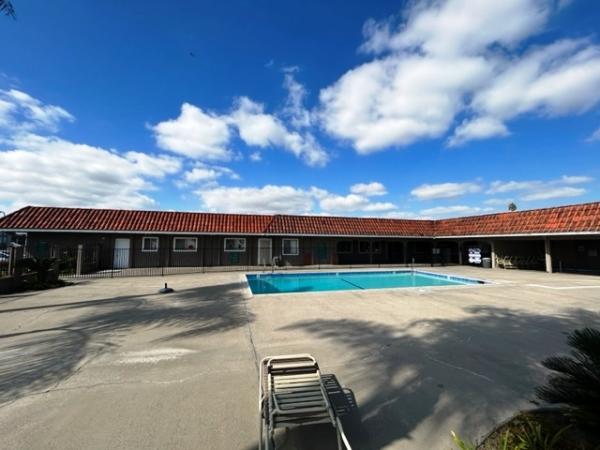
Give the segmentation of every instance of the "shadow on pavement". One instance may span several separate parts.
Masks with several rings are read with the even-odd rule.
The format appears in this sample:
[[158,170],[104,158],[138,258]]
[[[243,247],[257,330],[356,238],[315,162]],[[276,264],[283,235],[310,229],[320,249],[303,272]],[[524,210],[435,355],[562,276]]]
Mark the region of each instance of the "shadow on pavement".
[[[332,405],[341,421],[345,433],[352,448],[356,450],[363,449],[367,440],[360,415],[359,409],[353,392],[348,388],[342,386],[334,374],[322,374],[322,380]],[[335,432],[331,424],[322,424],[299,427],[287,430],[283,429],[276,430],[276,448],[282,450],[328,450],[337,449],[337,441]],[[258,450],[258,444],[245,449],[248,450]]]
[[[112,349],[116,345],[110,342],[122,334],[149,327],[163,328],[166,335],[159,340],[166,341],[225,331],[244,326],[254,318],[246,309],[238,282],[220,285],[187,289],[163,296],[147,295],[126,296],[22,308],[10,308],[8,312],[49,309],[57,318],[58,326],[17,333],[0,335],[0,405],[32,393],[47,390],[70,377],[86,359]],[[73,314],[65,315],[66,319],[61,321],[61,312],[79,310],[83,313],[73,319]]]
[[[545,357],[565,350],[565,334],[580,326],[600,326],[600,314],[580,309],[564,309],[561,314],[552,316],[496,307],[473,307],[464,309],[470,315],[459,319],[422,319],[401,327],[361,320],[322,320],[300,321],[286,327],[282,331],[302,329],[328,346],[351,355],[353,360],[352,383],[369,389],[373,394],[361,401],[360,414],[349,413],[343,421],[346,432],[359,449],[381,449],[405,439],[410,444],[414,432],[421,424],[431,431],[432,442],[442,434],[447,433],[450,448],[450,429],[446,430],[448,417],[460,423],[459,433],[474,439],[487,431],[481,424],[495,423],[515,411],[516,405],[534,397],[533,388],[544,381],[546,373],[539,362]],[[338,384],[333,395],[342,406],[344,396],[350,411],[357,411],[353,397],[341,390]],[[303,449],[318,448],[303,442],[292,448]]]

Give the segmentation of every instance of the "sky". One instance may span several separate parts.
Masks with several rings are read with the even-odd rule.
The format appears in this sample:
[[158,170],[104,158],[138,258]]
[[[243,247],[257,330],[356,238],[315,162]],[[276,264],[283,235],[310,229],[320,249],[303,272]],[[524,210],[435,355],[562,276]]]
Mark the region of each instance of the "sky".
[[0,210],[7,213],[27,205],[197,211],[368,216],[400,218],[437,218],[505,211],[510,201],[524,209],[600,200],[600,2],[589,0],[530,0],[356,1],[352,0],[250,1],[56,1],[13,0],[17,18],[0,16]]

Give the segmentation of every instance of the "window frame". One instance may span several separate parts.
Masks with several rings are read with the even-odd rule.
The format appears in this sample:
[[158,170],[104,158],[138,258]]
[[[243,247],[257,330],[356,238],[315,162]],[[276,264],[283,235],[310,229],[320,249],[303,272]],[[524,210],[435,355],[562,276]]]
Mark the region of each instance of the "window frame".
[[[197,237],[187,236],[175,236],[173,239],[173,252],[185,252],[190,253],[199,251],[198,250],[198,239]],[[195,244],[195,248],[193,249],[177,249],[176,246],[176,240],[178,240],[179,239],[189,239],[194,240]]]
[[[371,246],[371,248],[372,254],[377,255],[382,254],[383,250],[383,242],[381,241],[372,241]],[[377,245],[377,249],[375,250],[373,250],[373,245],[375,244]]]
[[[299,250],[299,239],[297,238],[282,238],[282,255],[287,256],[297,256],[300,254]],[[285,241],[296,241],[296,252],[294,253],[286,253],[285,250]]]
[[[363,241],[359,241],[358,250],[359,254],[369,254],[371,251],[371,242],[362,240]],[[361,248],[363,244],[366,244],[367,248],[367,250],[365,251],[361,250],[363,249]]]
[[[225,238],[224,239],[224,252],[234,252],[239,253],[246,252],[247,248],[247,240],[244,236],[243,238],[237,237],[227,237]],[[227,241],[230,240],[239,240],[243,241],[243,249],[228,249],[227,246]]]
[[[146,253],[155,253],[159,251],[160,245],[160,240],[158,236],[144,236],[142,239],[142,243],[141,252]],[[145,242],[147,239],[156,240],[157,244],[156,245],[156,249],[148,249],[150,250],[145,249]]]
[[[337,241],[336,244],[336,254],[350,254],[354,253],[354,241],[352,240],[344,240],[340,241]],[[339,250],[339,244],[343,242],[349,242],[350,244],[350,250],[341,252]]]
[[[361,240],[363,241],[359,241],[359,254],[369,254],[378,255],[382,253],[382,242],[380,241],[369,241]],[[367,251],[362,251],[361,248],[361,244],[364,244],[363,243],[367,244]],[[375,245],[377,247],[374,249]]]

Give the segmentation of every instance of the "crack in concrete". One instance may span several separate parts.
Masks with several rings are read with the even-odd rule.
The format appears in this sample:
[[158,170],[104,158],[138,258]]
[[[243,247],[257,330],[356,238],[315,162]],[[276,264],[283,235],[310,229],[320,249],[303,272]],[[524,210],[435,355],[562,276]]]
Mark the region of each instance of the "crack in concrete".
[[243,307],[245,315],[246,321],[246,333],[248,338],[249,344],[251,348],[254,360],[254,364],[257,377],[260,373],[259,366],[259,360],[257,351],[253,335],[250,318],[250,312],[248,307],[248,303],[249,298],[243,295],[242,299]]

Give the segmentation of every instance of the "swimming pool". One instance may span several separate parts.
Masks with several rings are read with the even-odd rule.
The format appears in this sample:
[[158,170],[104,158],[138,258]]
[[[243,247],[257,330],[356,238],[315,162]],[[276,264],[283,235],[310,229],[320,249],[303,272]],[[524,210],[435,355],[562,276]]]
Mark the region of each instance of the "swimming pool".
[[484,282],[479,280],[414,270],[396,270],[394,271],[343,272],[276,274],[246,274],[248,284],[253,294],[261,294],[330,291],[417,287],[481,284]]

